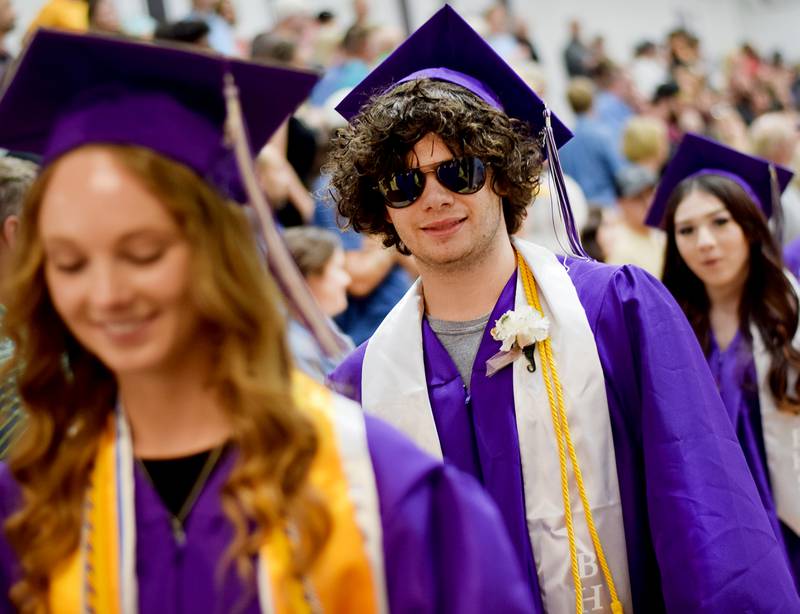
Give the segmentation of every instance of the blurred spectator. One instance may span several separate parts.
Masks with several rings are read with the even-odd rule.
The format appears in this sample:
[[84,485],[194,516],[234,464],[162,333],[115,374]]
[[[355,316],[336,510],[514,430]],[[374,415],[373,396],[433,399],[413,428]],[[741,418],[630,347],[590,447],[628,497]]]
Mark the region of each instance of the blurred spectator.
[[743,152],[751,152],[751,147],[747,127],[739,113],[733,107],[726,103],[719,103],[711,107],[710,114],[710,120],[708,130],[709,136],[724,144]]
[[664,232],[658,229],[648,227],[644,223],[658,178],[655,172],[643,166],[631,165],[621,170],[617,178],[621,193],[618,203],[618,215],[615,220],[604,220],[602,245],[605,253],[605,262],[612,264],[634,264],[644,269],[660,279],[663,269],[666,240]]
[[[18,231],[20,211],[26,195],[37,174],[38,169],[37,165],[29,161],[8,156],[0,158],[0,283],[1,288],[11,272],[11,257]],[[0,379],[0,459],[4,459],[10,445],[22,427],[22,415],[16,388],[15,374],[12,373]],[[15,348],[8,338],[0,338],[0,365],[4,364],[13,354]],[[0,318],[5,314],[4,304],[7,298],[0,293]]]
[[17,15],[12,0],[0,0],[0,84],[2,84],[5,73],[13,58],[6,45],[6,37],[16,28]]
[[352,7],[353,5],[354,20],[353,25],[361,25],[363,26],[367,24],[369,20],[369,4],[368,0],[353,0]]
[[[569,254],[569,242],[553,188],[549,164],[545,165],[540,178],[540,187],[535,199],[529,208],[528,213],[519,232],[520,237],[545,247],[558,254]],[[576,228],[579,234],[583,231],[589,216],[589,207],[582,189],[576,181],[568,175],[564,174],[566,189]]]
[[561,149],[560,154],[563,170],[577,181],[583,191],[590,206],[599,207],[610,207],[616,203],[617,193],[615,177],[626,164],[618,150],[618,143],[600,120],[593,114],[594,87],[591,81],[584,77],[577,77],[570,82],[567,92],[568,101],[577,117],[573,131],[575,136]]
[[[300,118],[292,116],[276,132],[256,158],[256,173],[262,187],[275,210],[278,220],[286,227],[296,226],[308,223],[312,219],[315,203],[307,188],[313,180],[318,169],[318,154],[317,135]],[[251,59],[296,66],[298,62],[295,43],[283,35],[271,32],[258,35],[253,41],[251,47]]]
[[262,149],[256,159],[256,174],[260,185],[276,214],[277,218],[283,226],[289,227],[302,225],[310,221],[314,213],[314,200],[287,158],[288,136],[288,123],[285,123]]
[[604,237],[603,233],[604,217],[612,210],[606,209],[590,209],[586,224],[581,232],[581,242],[585,250],[590,257],[599,262],[605,262]]
[[250,55],[253,60],[282,64],[287,66],[302,67],[297,56],[297,45],[295,41],[281,34],[272,31],[262,33],[256,36],[251,43]]
[[638,94],[642,99],[651,100],[656,92],[657,88],[668,80],[668,73],[666,63],[660,54],[657,46],[652,41],[644,41],[636,46],[633,61],[630,66],[630,73],[633,84]]
[[195,45],[210,48],[209,39],[210,28],[205,21],[188,19],[175,22],[171,22],[160,24],[156,29],[154,33],[154,39]]
[[634,114],[634,93],[628,76],[619,68],[608,61],[600,61],[592,72],[592,77],[597,88],[594,98],[594,115],[606,128],[612,135],[615,145],[619,147],[621,142],[622,133],[627,122]]
[[[343,312],[347,306],[347,288],[350,282],[350,277],[345,268],[345,258],[341,242],[336,234],[328,230],[307,226],[287,229],[284,233],[284,238],[291,253],[311,292],[324,314],[331,318]],[[324,382],[327,375],[339,364],[325,355],[311,333],[293,318],[289,324],[288,335],[290,348],[297,366],[317,380]],[[344,340],[352,350],[352,341],[339,331],[332,320],[331,324]]]
[[320,67],[327,66],[334,55],[342,37],[342,29],[335,14],[328,10],[323,10],[316,15],[316,32],[314,40],[313,48],[310,60],[313,65]]
[[509,17],[507,9],[502,3],[494,3],[484,13],[484,19],[488,30],[484,38],[500,56],[510,61],[519,60],[529,56],[530,50],[522,46],[517,38],[511,31],[509,25]]
[[667,128],[667,133],[670,145],[670,152],[673,151],[682,138],[682,133],[679,127],[679,119],[682,109],[682,102],[680,98],[680,89],[676,82],[672,81],[668,81],[657,88],[655,93],[651,102],[650,112],[664,122]]
[[235,15],[232,3],[216,0],[192,0],[192,9],[185,19],[189,21],[204,21],[209,28],[208,41],[210,48],[222,54],[232,56],[237,53],[233,27],[235,20]]
[[89,29],[93,31],[116,34],[121,33],[121,28],[116,6],[113,0],[89,0],[88,16],[89,20]]
[[[384,248],[378,239],[359,234],[351,228],[342,231],[341,237],[345,252],[346,269],[352,279],[348,289],[349,300],[347,310],[336,318],[336,322],[355,344],[359,345],[369,338],[388,313],[405,293],[416,275],[412,256],[402,256],[395,248]],[[318,180],[313,193],[317,198],[313,225],[338,231],[346,221],[339,218],[327,187],[327,175],[322,175]]]
[[371,40],[372,48],[375,58],[372,64],[377,64],[394,51],[405,38],[401,29],[384,25],[372,27]]
[[698,40],[690,32],[683,28],[679,28],[670,32],[667,39],[669,56],[669,64],[670,70],[680,66],[691,66],[697,60],[698,44]]
[[28,30],[28,36],[38,27],[45,27],[62,29],[83,32],[87,31],[89,27],[89,5],[88,0],[48,0],[34,19]]
[[511,31],[517,41],[524,51],[524,59],[539,63],[539,54],[528,32],[527,22],[523,18],[513,19]]
[[[771,112],[757,118],[750,127],[750,140],[752,147],[752,153],[777,164],[791,168],[800,138],[798,131],[797,118],[794,114],[777,112]],[[781,198],[783,218],[783,233],[781,239],[782,243],[788,243],[800,236],[800,193],[794,185],[790,185],[784,192]]]
[[311,105],[322,108],[330,95],[343,88],[352,88],[366,77],[375,58],[375,52],[371,37],[374,29],[368,26],[356,25],[349,28],[345,34],[340,47],[340,58],[325,74],[312,90],[309,101]]
[[595,64],[594,58],[591,49],[581,40],[581,29],[580,22],[576,20],[571,20],[569,24],[570,39],[564,51],[564,60],[567,72],[569,77],[589,76],[594,68]]
[[669,155],[669,143],[666,126],[660,118],[646,116],[634,116],[627,124],[623,133],[622,147],[625,158],[632,163],[647,168],[658,177]]
[[[271,32],[278,36],[293,42],[295,46],[294,59],[296,65],[308,67],[313,63],[312,57],[315,51],[316,39],[320,31],[320,24],[309,9],[308,4],[300,0],[278,0],[273,4],[274,21]],[[329,63],[324,61],[323,66]]]

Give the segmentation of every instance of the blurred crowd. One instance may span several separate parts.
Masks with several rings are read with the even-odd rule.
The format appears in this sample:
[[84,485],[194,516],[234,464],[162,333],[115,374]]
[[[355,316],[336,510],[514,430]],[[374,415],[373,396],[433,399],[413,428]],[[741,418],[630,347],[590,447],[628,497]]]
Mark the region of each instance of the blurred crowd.
[[[584,243],[593,256],[605,262],[638,264],[658,277],[662,271],[665,239],[661,231],[644,226],[644,217],[658,179],[673,150],[685,132],[703,133],[735,148],[795,169],[799,168],[797,104],[800,100],[800,71],[780,54],[745,43],[722,59],[707,57],[701,40],[688,28],[673,29],[661,40],[642,40],[627,58],[610,58],[602,35],[587,35],[579,21],[569,22],[559,58],[569,80],[566,95],[575,118],[570,127],[576,136],[560,152],[568,193]],[[38,25],[205,46],[214,52],[319,71],[324,74],[301,110],[289,120],[258,156],[256,172],[282,226],[306,228],[289,236],[290,246],[322,307],[356,345],[367,339],[416,276],[413,260],[369,237],[341,227],[327,189],[324,165],[329,142],[344,120],[335,112],[335,105],[404,39],[402,30],[375,24],[366,0],[354,0],[352,21],[345,22],[333,11],[310,12],[301,1],[281,0],[275,4],[273,27],[249,40],[237,38],[236,0],[192,0],[192,10],[180,21],[160,23],[145,17],[120,19],[114,0],[49,0],[31,24],[15,24],[14,0],[0,0],[0,72],[13,60],[3,40],[16,26],[29,33]],[[526,21],[510,14],[498,3],[470,22],[531,87],[548,101],[547,85],[536,44],[525,28]],[[550,198],[552,188],[546,171],[538,195],[520,234],[559,252],[567,243]],[[783,238],[786,243],[800,235],[800,186],[794,184],[783,195]]]

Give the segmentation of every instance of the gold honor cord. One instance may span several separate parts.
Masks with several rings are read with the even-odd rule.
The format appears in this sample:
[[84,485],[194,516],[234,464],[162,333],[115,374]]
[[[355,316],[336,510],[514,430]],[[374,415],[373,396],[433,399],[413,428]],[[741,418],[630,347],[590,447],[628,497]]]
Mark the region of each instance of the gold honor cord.
[[[592,542],[611,597],[611,607],[613,614],[622,614],[623,610],[593,519],[575,449],[571,438],[561,384],[558,376],[550,337],[539,343],[539,350],[542,360],[542,374],[547,394],[558,447],[562,493],[564,504],[566,527],[569,544],[571,568],[575,589],[577,614],[583,614],[582,585],[578,568],[576,544],[569,491],[567,460],[568,453],[573,467],[576,482]],[[517,251],[517,260],[527,301],[540,315],[544,316],[533,275],[522,256]]]

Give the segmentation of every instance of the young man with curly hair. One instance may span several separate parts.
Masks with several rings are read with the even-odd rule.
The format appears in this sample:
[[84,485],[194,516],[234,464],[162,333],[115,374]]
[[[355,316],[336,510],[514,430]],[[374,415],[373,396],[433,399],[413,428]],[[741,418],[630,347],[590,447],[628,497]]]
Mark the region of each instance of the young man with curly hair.
[[[330,381],[412,437],[421,447],[478,478],[500,507],[540,612],[598,611],[663,612],[799,611],[798,595],[697,342],[680,310],[660,283],[636,267],[608,267],[581,257],[558,258],[544,248],[512,238],[536,192],[543,156],[539,138],[542,133],[557,178],[560,174],[555,150],[570,134],[516,75],[454,11],[446,6],[365,79],[338,108],[351,122],[338,138],[329,167],[339,212],[357,231],[381,236],[384,244],[414,255],[421,277],[370,338],[335,371]],[[569,222],[568,204],[561,210]]]

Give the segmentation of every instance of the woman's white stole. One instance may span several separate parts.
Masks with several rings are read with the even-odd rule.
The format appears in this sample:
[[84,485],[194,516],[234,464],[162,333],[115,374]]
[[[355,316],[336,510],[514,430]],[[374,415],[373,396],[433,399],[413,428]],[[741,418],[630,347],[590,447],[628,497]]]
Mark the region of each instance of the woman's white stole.
[[[514,243],[532,271],[538,287],[543,310],[551,322],[550,335],[559,376],[563,387],[568,419],[594,519],[625,612],[632,612],[626,547],[615,456],[603,373],[589,321],[569,276],[552,252],[523,240]],[[552,614],[575,611],[575,600],[561,487],[558,450],[541,368],[528,373],[526,360],[517,360],[512,365],[516,419],[520,450],[527,524],[534,554],[545,610]],[[422,319],[424,312],[421,284],[419,279],[389,314],[367,344],[362,371],[362,401],[364,408],[400,429],[426,451],[441,459],[442,454],[429,399],[423,358]],[[592,545],[570,466],[571,497],[585,612],[610,612],[610,597]],[[518,275],[514,308],[526,305],[526,297]]]
[[[795,534],[800,535],[800,416],[778,410],[768,382],[768,375],[771,359],[756,325],[751,323],[750,329],[753,345],[753,353],[756,369],[763,434],[773,498],[778,516]],[[793,390],[798,374],[790,369],[786,390]],[[800,298],[800,288],[791,274],[787,272],[786,275],[792,285],[795,295]],[[800,349],[800,327],[799,325],[792,342],[796,349]]]

